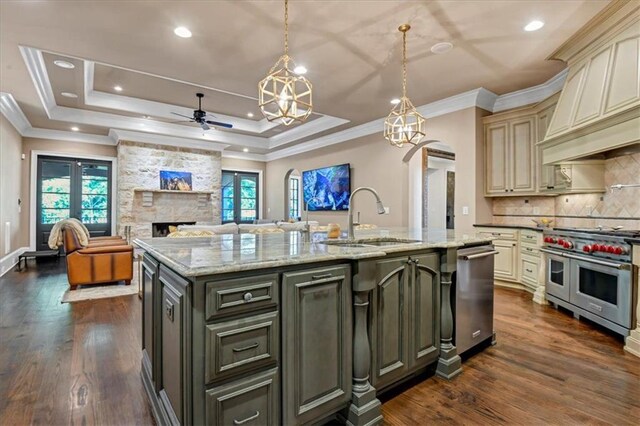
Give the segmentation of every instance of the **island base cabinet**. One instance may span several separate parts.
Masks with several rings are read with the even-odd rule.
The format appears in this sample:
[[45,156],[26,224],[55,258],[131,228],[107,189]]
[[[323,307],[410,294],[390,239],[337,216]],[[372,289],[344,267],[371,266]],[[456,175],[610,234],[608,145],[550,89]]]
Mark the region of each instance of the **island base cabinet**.
[[351,399],[352,381],[352,329],[351,276],[350,267],[346,265],[283,274],[282,341],[282,368],[283,404],[282,423],[286,425],[300,424],[314,422],[327,417],[346,407]]
[[251,426],[264,425],[268,426],[280,424],[279,415],[278,369],[276,368],[263,373],[253,375],[248,378],[212,389],[206,391],[206,425],[238,425]]
[[379,390],[383,389],[436,361],[439,354],[440,332],[438,325],[440,313],[440,293],[439,256],[435,253],[375,261],[377,287],[372,296],[371,324],[372,348],[372,384]]
[[174,273],[166,269],[161,269],[159,276],[161,291],[161,366],[160,401],[166,424],[191,424],[187,409],[189,396],[184,392],[188,389],[190,366],[189,367],[190,353],[188,342],[190,342],[190,302],[188,298],[188,282]]

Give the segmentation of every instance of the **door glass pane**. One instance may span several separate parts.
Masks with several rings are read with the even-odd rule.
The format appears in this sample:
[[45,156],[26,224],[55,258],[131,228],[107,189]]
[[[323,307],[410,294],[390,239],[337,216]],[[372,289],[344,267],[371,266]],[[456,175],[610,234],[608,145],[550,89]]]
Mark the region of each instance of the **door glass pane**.
[[235,205],[234,200],[234,173],[223,172],[222,177],[222,222],[230,222],[234,221],[234,209]]
[[299,184],[300,180],[297,178],[290,178],[289,187],[290,192],[289,197],[289,218],[298,219],[300,216],[299,206],[300,204],[300,199]]
[[40,221],[43,224],[53,224],[60,220],[70,218],[71,164],[57,161],[43,161],[41,168],[41,191],[40,198],[41,202]]
[[108,200],[109,188],[109,175],[110,171],[108,166],[92,164],[82,164],[82,179],[81,186],[82,190],[81,199],[81,215],[80,220],[86,224],[104,224],[108,222],[108,214],[109,204]]
[[240,188],[241,192],[240,203],[241,212],[240,217],[240,221],[251,221],[257,219],[257,212],[256,208],[257,202],[257,180],[255,177],[243,176],[240,179]]
[[564,286],[564,263],[556,260],[550,259],[550,281],[558,285]]
[[579,270],[579,289],[580,293],[586,294],[599,300],[607,302],[614,305],[617,305],[618,281],[618,276],[588,269],[580,267]]

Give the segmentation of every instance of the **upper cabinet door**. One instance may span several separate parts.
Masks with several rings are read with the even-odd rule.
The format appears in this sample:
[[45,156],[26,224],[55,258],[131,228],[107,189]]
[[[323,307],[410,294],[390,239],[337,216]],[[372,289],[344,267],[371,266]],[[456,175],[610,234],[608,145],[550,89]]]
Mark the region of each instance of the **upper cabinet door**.
[[[542,165],[542,148],[537,146],[537,171],[536,169],[538,186],[539,191],[546,191],[554,188],[555,184],[555,170],[554,166]],[[538,130],[537,139],[539,141],[544,140],[552,116],[555,110],[555,104],[553,104],[538,113],[537,122],[537,132]]]
[[525,192],[529,193],[535,191],[535,171],[534,152],[536,139],[535,116],[530,117],[510,122],[511,150],[511,158],[510,167],[511,183],[510,192]]
[[509,192],[508,162],[509,156],[509,149],[508,145],[509,133],[509,127],[507,122],[500,122],[485,126],[485,158],[486,194],[503,194]]

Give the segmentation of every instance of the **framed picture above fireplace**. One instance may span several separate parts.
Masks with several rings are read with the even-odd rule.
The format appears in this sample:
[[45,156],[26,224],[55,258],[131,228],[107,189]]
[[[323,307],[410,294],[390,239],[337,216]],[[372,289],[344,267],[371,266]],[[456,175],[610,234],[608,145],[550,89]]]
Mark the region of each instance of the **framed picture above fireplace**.
[[190,191],[192,191],[192,174],[189,172],[167,171],[160,171],[160,189],[163,190]]

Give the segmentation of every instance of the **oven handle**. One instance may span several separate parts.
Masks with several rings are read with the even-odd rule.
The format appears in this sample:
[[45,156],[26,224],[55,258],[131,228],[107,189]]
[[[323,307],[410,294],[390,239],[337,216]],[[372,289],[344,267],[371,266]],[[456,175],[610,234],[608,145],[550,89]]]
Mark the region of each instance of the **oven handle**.
[[562,252],[559,252],[543,248],[541,248],[540,251],[558,256],[592,263],[621,270],[631,270],[631,265],[627,264],[622,264],[604,261],[599,259],[590,258],[586,258]]

